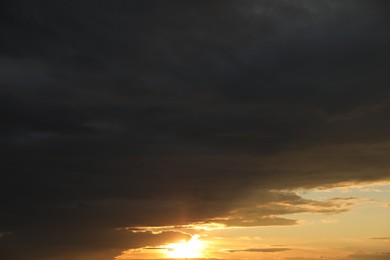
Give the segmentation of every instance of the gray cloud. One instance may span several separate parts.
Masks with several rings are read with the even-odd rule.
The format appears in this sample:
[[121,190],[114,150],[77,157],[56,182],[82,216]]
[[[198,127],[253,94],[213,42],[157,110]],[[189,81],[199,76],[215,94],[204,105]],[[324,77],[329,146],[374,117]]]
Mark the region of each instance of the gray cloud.
[[[106,243],[108,248],[122,247],[147,246],[147,242],[140,244],[121,236],[109,242],[97,230],[108,228],[186,224],[230,216],[229,225],[243,225],[243,218],[255,225],[282,225],[297,223],[283,218],[283,214],[309,212],[308,206],[316,208],[317,213],[337,213],[349,208],[345,203],[306,201],[292,194],[281,194],[270,190],[333,186],[346,182],[365,182],[389,179],[389,83],[388,70],[389,20],[387,16],[388,5],[378,1],[246,1],[202,2],[118,1],[32,1],[17,0],[0,2],[2,40],[0,44],[0,110],[1,119],[0,140],[2,186],[0,190],[0,230],[13,234],[1,238],[0,251],[7,249],[7,257],[30,250],[29,244],[39,235],[44,241],[60,237],[62,233],[98,244]],[[58,240],[56,245],[50,248],[41,243],[29,258],[54,257],[65,251],[71,254],[65,259],[91,258],[96,247],[71,248],[66,241]],[[283,196],[290,197],[284,206],[278,205]],[[6,248],[1,244],[10,238]],[[257,191],[263,196],[252,197]]]
[[[53,259],[57,260],[68,259],[75,259],[79,260],[88,258],[96,260],[105,259],[112,259],[120,254],[124,251],[133,248],[140,248],[146,246],[155,246],[183,239],[188,239],[190,236],[179,232],[174,232],[168,231],[157,234],[153,234],[149,232],[136,233],[110,228],[97,228],[93,229],[83,228],[56,227],[46,226],[44,230],[37,229],[33,229],[18,231],[3,238],[0,247],[0,255],[2,259]],[[25,250],[20,250],[21,244]]]
[[354,204],[350,202],[346,202],[332,199],[325,201],[306,200],[294,193],[273,191],[271,192],[264,192],[252,194],[251,196],[247,197],[244,203],[236,204],[232,206],[232,210],[224,216],[210,221],[231,226],[247,226],[294,225],[298,224],[297,220],[280,217],[289,214],[302,214],[306,213],[315,214],[338,214],[348,211]]

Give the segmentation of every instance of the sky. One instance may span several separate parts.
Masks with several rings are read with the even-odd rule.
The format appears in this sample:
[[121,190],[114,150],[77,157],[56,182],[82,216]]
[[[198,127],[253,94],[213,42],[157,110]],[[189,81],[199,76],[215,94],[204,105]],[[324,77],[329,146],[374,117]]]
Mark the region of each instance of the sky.
[[88,0],[9,0],[0,2],[0,260],[114,260],[188,258],[209,259],[334,260],[390,260],[390,32],[390,2],[385,0],[245,0],[241,1],[217,0],[168,0],[164,1]]

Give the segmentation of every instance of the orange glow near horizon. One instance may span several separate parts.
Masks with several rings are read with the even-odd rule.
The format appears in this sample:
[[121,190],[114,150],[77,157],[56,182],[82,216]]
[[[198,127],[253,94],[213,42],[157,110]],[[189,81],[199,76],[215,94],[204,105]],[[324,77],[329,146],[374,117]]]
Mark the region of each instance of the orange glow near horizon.
[[[306,212],[294,212],[280,216],[287,219],[295,219],[300,221],[292,225],[246,226],[229,226],[223,223],[191,223],[187,225],[173,226],[141,226],[134,229],[136,233],[144,233],[157,236],[166,232],[178,232],[184,234],[194,234],[189,240],[162,240],[161,244],[129,249],[114,259],[120,260],[151,259],[196,259],[208,258],[228,260],[239,259],[277,260],[300,259],[311,259],[315,260],[326,259],[332,260],[375,259],[389,259],[390,227],[388,219],[390,219],[390,182],[377,182],[359,185],[354,184],[325,189],[319,188],[295,190],[295,194],[302,197],[300,208]],[[294,204],[275,204],[269,204],[294,208]],[[318,211],[317,206],[324,206],[324,211]],[[330,205],[332,210],[336,208],[335,212],[327,211]],[[243,212],[243,220],[248,215]],[[226,220],[220,218],[212,221]]]
[[167,247],[166,256],[172,258],[196,258],[201,257],[203,256],[202,252],[205,247],[205,243],[199,240],[199,235],[195,235],[188,241],[182,241],[178,243],[174,243],[167,245]]

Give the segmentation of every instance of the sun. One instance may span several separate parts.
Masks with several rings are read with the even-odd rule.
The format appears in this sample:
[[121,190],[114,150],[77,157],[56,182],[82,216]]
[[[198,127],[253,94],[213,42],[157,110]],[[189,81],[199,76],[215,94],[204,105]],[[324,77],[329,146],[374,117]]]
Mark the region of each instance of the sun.
[[199,240],[199,235],[194,235],[190,240],[186,241],[182,241],[178,243],[173,243],[166,246],[167,250],[166,253],[167,257],[174,258],[193,258],[202,257],[202,252],[205,246],[203,242]]

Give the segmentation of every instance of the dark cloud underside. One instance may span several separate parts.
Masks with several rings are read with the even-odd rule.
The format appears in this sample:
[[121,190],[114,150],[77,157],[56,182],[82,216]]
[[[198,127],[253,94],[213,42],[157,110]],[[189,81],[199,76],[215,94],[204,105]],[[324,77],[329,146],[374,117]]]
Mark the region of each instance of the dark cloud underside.
[[[311,0],[289,1],[40,1],[14,0],[0,2],[0,120],[1,186],[0,193],[0,259],[20,259],[16,253],[31,251],[28,259],[60,259],[61,252],[68,251],[67,259],[94,259],[107,259],[126,248],[159,245],[151,239],[134,238],[135,234],[127,233],[108,242],[97,230],[112,230],[118,227],[185,224],[230,216],[232,221],[238,216],[232,213],[237,208],[246,216],[250,213],[250,205],[239,203],[247,197],[264,212],[262,216],[277,218],[278,214],[286,214],[286,207],[269,214],[269,206],[281,201],[269,189],[288,189],[337,185],[343,182],[359,182],[389,179],[390,160],[389,47],[390,42],[388,10],[390,6],[384,1],[315,1]],[[305,205],[313,203],[294,196],[290,210],[305,211]],[[343,210],[330,203],[318,206],[318,212]],[[71,237],[78,237],[80,248],[74,248],[68,242]],[[270,199],[252,199],[256,191]],[[34,250],[27,244],[38,236],[43,238],[32,243]],[[172,237],[160,237],[159,243],[170,241]],[[102,257],[97,252],[98,248],[107,248]],[[92,238],[89,246],[83,244]],[[53,240],[53,246],[46,243]]]

